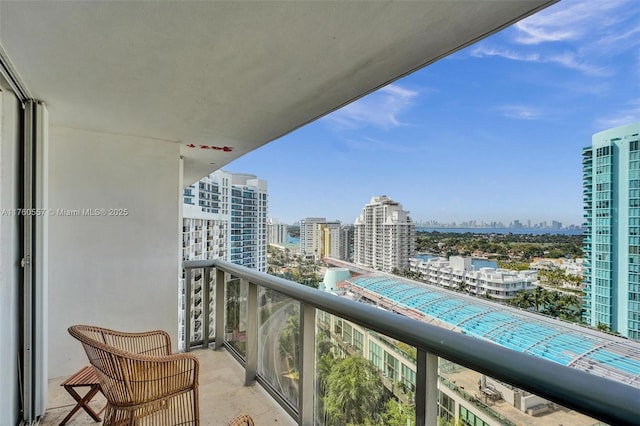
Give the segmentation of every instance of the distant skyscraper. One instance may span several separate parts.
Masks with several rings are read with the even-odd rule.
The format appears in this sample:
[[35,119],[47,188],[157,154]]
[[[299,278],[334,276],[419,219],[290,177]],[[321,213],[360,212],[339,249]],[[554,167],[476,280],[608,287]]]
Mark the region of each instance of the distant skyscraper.
[[326,218],[310,217],[300,221],[300,256],[304,258],[318,258],[321,256],[322,248],[322,228],[319,226],[326,223]]
[[640,122],[603,131],[592,136],[592,146],[583,149],[583,183],[585,228],[584,249],[585,266],[584,279],[584,320],[592,326],[604,325],[625,336],[638,340],[640,336],[640,134]]
[[288,230],[288,226],[285,224],[279,223],[279,221],[275,219],[269,218],[267,221],[267,234],[268,244],[285,245],[287,241]]
[[343,260],[349,261],[351,257],[352,249],[353,228],[350,226],[343,226],[340,231],[341,232],[340,251],[340,259]]
[[267,272],[267,257],[266,248],[267,182],[256,178],[254,175],[229,173],[219,170],[186,188],[183,195],[183,260],[208,259],[222,259],[257,270]]
[[379,197],[373,197],[363,209],[362,213],[356,220],[354,226],[354,263],[388,272],[396,268],[402,269],[409,268],[409,259],[415,255],[416,232],[415,225],[409,216],[409,212],[402,209],[402,205],[384,195]]
[[341,233],[341,221],[331,221],[321,225],[323,234],[322,235],[322,249],[321,256],[325,256],[340,259]]
[[341,221],[327,221],[326,218],[311,218],[311,217],[300,221],[300,256],[310,259],[312,258],[317,260],[325,256],[340,259],[342,240],[341,225]]

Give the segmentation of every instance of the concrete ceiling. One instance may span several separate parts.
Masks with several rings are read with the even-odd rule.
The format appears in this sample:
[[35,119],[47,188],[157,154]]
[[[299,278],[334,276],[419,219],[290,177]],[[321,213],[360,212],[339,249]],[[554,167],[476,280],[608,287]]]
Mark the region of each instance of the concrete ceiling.
[[235,159],[390,82],[482,38],[550,4],[556,0],[486,1],[341,2],[302,1],[235,2],[133,1],[109,2],[80,1],[0,1],[0,44],[32,97],[47,103],[52,124],[91,130],[150,137],[180,143],[185,162],[186,185]]

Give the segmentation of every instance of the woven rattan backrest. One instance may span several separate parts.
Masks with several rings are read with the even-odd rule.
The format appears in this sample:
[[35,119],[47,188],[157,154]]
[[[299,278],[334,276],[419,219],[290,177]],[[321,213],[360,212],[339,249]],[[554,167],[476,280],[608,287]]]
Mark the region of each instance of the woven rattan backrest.
[[[90,362],[95,368],[104,395],[111,404],[119,406],[125,406],[137,404],[144,399],[145,387],[139,378],[140,372],[153,367],[153,362],[148,359],[152,356],[167,355],[170,349],[169,336],[162,332],[152,332],[131,338],[128,334],[93,326],[77,325],[69,328],[69,333],[81,342]],[[126,351],[131,350],[137,350],[143,354]]]

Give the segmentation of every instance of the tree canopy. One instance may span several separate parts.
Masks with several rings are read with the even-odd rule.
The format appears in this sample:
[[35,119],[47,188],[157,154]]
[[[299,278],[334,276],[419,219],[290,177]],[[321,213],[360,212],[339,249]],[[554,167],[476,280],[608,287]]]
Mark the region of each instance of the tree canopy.
[[359,356],[351,356],[337,362],[332,368],[327,380],[327,392],[324,398],[324,403],[332,424],[339,425],[361,425],[376,422],[372,417],[380,411],[380,404],[384,394],[384,390],[380,374],[371,362]]

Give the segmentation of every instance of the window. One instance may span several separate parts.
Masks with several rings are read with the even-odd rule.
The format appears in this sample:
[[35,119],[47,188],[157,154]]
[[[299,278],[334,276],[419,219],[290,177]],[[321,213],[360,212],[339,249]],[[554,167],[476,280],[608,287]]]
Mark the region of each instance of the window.
[[363,346],[363,334],[359,332],[360,331],[354,329],[353,332],[353,345],[358,353],[362,354]]
[[468,426],[489,426],[488,423],[484,422],[473,413],[467,410],[464,406],[460,405],[460,420],[463,425]]
[[455,417],[455,401],[443,392],[439,392],[440,399],[439,404],[439,417],[443,418],[445,422],[448,422]]
[[404,385],[406,389],[412,392],[416,391],[415,390],[415,379],[416,373],[410,368],[406,365],[402,363],[401,377],[401,381]]
[[380,370],[382,370],[382,348],[372,341],[369,341],[369,360]]
[[384,351],[384,370],[385,376],[394,382],[398,381],[398,377],[399,361],[393,355],[386,351]]

